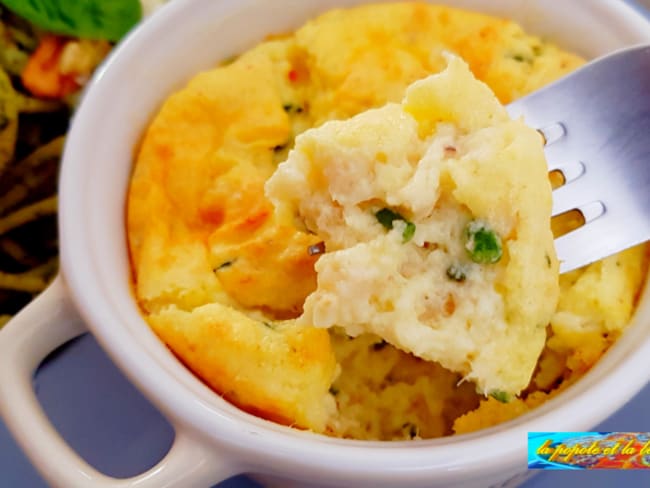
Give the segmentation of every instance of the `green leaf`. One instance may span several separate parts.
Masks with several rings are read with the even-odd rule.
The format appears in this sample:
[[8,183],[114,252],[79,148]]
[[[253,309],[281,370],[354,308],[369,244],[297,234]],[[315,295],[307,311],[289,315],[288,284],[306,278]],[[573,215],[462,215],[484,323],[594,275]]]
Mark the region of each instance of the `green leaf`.
[[498,262],[502,256],[502,247],[500,238],[485,222],[474,220],[467,225],[465,232],[465,247],[472,261],[481,264],[492,264]]
[[139,0],[0,0],[0,2],[15,13],[44,30],[55,33],[91,39],[117,41],[127,33],[142,18],[142,8]]

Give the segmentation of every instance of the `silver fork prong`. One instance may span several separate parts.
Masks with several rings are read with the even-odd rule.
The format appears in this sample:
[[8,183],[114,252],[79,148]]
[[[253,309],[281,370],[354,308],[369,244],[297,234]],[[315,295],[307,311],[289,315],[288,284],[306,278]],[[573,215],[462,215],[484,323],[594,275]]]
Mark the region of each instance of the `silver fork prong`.
[[640,233],[630,235],[616,230],[616,226],[612,226],[612,222],[618,220],[614,216],[606,214],[555,240],[556,253],[560,259],[560,274],[574,270],[614,254],[622,250],[643,242],[647,239],[647,235]]
[[584,219],[585,224],[591,222],[604,215],[606,211],[606,208],[603,202],[599,201],[595,201],[585,205],[581,206],[576,210],[579,210],[582,215]]
[[558,170],[562,171],[562,169],[564,165],[565,164],[560,161],[558,161],[554,162],[547,157],[547,167],[549,172],[553,171]]
[[573,163],[564,164],[560,164],[553,166],[549,165],[549,171],[557,170],[561,172],[564,178],[565,184],[572,182],[583,175],[586,170],[584,163],[578,161]]
[[605,240],[600,232],[602,227],[597,221],[585,225],[555,240],[555,245],[557,254],[560,259],[560,273],[563,273],[574,270],[598,260],[607,254]]
[[566,127],[562,123],[559,122],[551,124],[536,129],[541,133],[544,138],[545,144],[548,147],[555,143],[561,139],[566,135]]
[[568,154],[567,147],[571,141],[567,139],[561,139],[553,144],[544,146],[545,157],[547,161],[547,166],[550,171],[557,169],[568,164],[572,164],[575,159],[567,159],[571,157],[575,158],[575,155]]
[[[551,215],[554,217],[569,211],[576,209],[582,205],[587,203],[594,198],[590,198],[584,190],[589,190],[589,182],[582,179],[579,179],[562,186],[553,191],[552,197],[553,201],[552,211]],[[582,201],[578,199],[582,197]]]
[[549,170],[559,169],[565,176],[567,183],[553,192],[553,217],[574,209],[581,210],[586,224],[555,240],[562,273],[577,268],[650,239],[650,45],[627,48],[595,61],[548,86],[512,103],[507,108],[511,116],[523,118],[524,122],[540,131],[546,139],[545,153]]

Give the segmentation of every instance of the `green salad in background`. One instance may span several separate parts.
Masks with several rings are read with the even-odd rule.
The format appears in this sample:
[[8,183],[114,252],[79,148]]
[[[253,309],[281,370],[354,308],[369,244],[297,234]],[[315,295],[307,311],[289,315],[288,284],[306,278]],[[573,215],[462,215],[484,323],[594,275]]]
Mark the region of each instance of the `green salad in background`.
[[56,216],[58,167],[70,116],[79,94],[96,69],[112,48],[143,16],[143,6],[139,0],[0,0],[0,327],[47,286],[58,270],[58,246]]

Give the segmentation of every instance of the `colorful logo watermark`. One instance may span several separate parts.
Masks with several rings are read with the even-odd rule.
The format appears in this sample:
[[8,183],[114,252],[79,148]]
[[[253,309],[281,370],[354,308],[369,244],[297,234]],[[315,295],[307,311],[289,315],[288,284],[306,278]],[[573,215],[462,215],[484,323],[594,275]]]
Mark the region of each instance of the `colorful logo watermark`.
[[528,469],[536,469],[650,469],[650,432],[530,432],[528,436]]

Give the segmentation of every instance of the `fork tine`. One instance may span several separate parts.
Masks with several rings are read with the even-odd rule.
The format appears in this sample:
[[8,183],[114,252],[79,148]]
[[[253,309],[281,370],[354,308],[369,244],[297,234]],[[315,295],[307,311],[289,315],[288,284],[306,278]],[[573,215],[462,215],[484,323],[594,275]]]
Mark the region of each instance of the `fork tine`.
[[620,219],[607,214],[555,240],[555,246],[557,254],[560,259],[560,273],[568,272],[594,262],[645,241],[647,237],[644,233],[627,234],[613,227],[612,222]]
[[585,156],[584,152],[576,154],[577,153],[572,152],[571,145],[575,141],[568,139],[562,139],[550,145],[547,145],[543,148],[549,171],[556,169],[559,169],[564,166],[571,165],[580,164],[578,160],[574,159],[567,159],[578,156],[580,158]]
[[[580,178],[575,181],[570,182],[554,190],[552,196],[553,203],[552,212],[552,216],[556,216],[571,210],[577,209],[577,208],[593,199],[588,193],[580,190],[589,190],[589,183]],[[582,201],[578,199],[582,197]]]
[[558,169],[567,175],[566,184],[553,192],[553,216],[575,209],[581,210],[586,222],[583,226],[555,240],[558,256],[562,262],[561,272],[569,271],[618,252],[650,239],[650,103],[650,44],[627,48],[595,61],[546,87],[512,103],[506,108],[512,117],[522,117],[527,124],[543,133],[547,142],[545,152],[549,170]]
[[560,259],[560,273],[564,273],[581,267],[591,263],[603,257],[603,247],[602,243],[604,240],[599,233],[597,222],[594,222],[588,225],[585,225],[555,240],[555,246],[557,254]]
[[559,165],[554,169],[560,170],[564,177],[565,183],[569,183],[575,180],[584,174],[586,170],[585,165],[581,162],[572,163]]
[[563,138],[566,134],[566,129],[565,125],[559,122],[551,124],[536,129],[541,133],[544,138],[545,144],[548,147],[552,145]]

